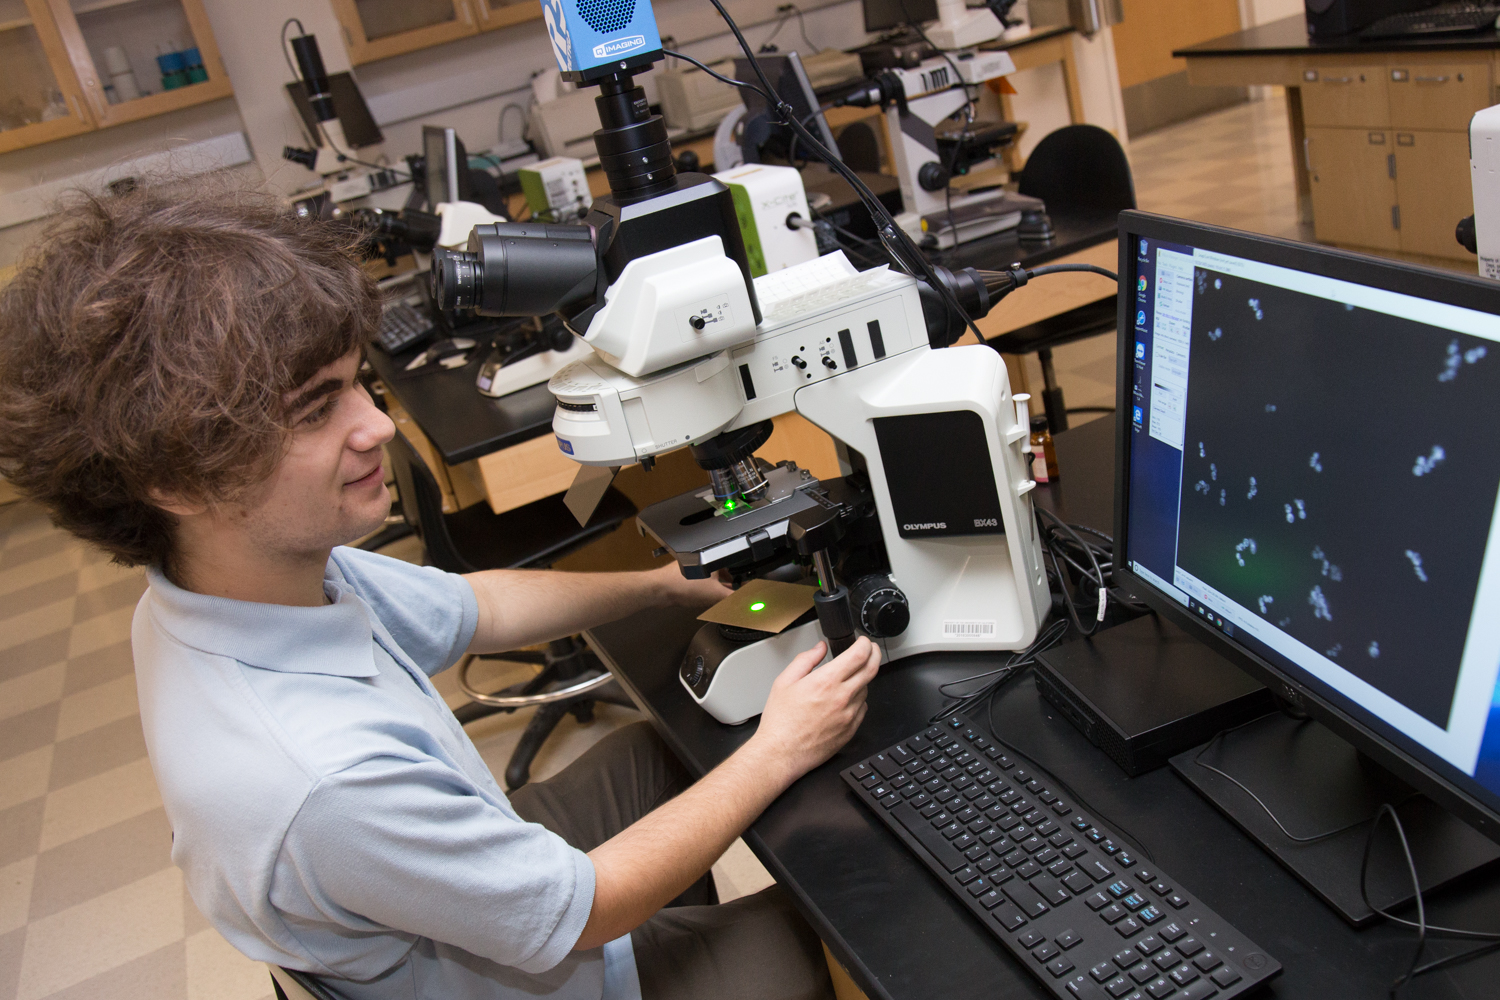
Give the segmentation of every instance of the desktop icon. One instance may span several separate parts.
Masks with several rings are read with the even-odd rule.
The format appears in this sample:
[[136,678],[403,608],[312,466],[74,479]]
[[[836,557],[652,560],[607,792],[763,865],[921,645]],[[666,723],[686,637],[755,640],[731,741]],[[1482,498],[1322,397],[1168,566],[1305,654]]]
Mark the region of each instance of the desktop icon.
[[1136,427],[1140,427],[1143,422],[1143,410],[1141,406],[1133,406],[1133,422]]
[[1142,256],[1147,255],[1148,251],[1148,245],[1146,240],[1142,239],[1139,244],[1140,248],[1140,252]]
[[1136,322],[1137,326],[1144,326],[1146,321],[1146,315],[1143,309],[1137,312]]
[[1148,286],[1148,279],[1144,276],[1139,276],[1137,286],[1139,292],[1145,292]]
[[1135,346],[1135,356],[1136,360],[1143,360],[1145,356],[1145,346],[1144,342],[1140,342],[1138,341]]

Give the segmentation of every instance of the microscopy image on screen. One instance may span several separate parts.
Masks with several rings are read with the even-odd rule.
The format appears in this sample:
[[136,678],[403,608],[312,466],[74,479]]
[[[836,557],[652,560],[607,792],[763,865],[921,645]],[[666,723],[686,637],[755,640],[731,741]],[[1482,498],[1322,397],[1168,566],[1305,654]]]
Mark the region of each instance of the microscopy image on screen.
[[1500,344],[1200,268],[1195,274],[1178,557],[1180,567],[1439,726],[1447,725],[1500,478]]

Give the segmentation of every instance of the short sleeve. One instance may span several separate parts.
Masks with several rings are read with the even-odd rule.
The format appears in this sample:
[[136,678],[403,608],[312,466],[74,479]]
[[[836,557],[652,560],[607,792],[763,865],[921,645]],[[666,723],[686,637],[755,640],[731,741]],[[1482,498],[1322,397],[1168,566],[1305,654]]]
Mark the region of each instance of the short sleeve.
[[350,587],[364,599],[401,649],[430,677],[457,662],[471,643],[478,623],[478,603],[472,587],[463,577],[431,567],[421,567],[393,558],[346,547],[334,548],[331,558]]
[[593,905],[594,869],[588,857],[542,826],[513,819],[465,786],[458,775],[440,762],[381,757],[367,760],[319,781],[288,829],[277,858],[270,899],[283,913],[308,915],[346,927],[353,934],[392,930],[438,941],[523,972],[537,974],[553,968],[570,954],[585,926]]

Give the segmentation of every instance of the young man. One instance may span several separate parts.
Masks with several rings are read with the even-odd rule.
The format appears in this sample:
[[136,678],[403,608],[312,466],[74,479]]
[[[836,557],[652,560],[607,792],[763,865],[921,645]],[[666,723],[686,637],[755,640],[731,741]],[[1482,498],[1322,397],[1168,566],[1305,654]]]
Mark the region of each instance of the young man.
[[228,940],[252,958],[314,973],[349,1000],[535,997],[810,997],[831,995],[817,940],[776,889],[722,906],[664,907],[699,881],[734,838],[790,783],[831,756],[858,728],[879,654],[865,639],[821,669],[822,644],[796,658],[777,681],[755,734],[739,752],[694,785],[644,722],[615,733],[557,777],[505,795],[428,679],[467,652],[493,652],[554,638],[655,605],[705,606],[725,593],[715,581],[686,581],[674,566],[633,574],[489,571],[461,577],[342,547],[379,526],[389,509],[380,448],[395,431],[356,380],[363,343],[380,316],[377,294],[352,257],[346,232],[296,220],[249,196],[169,198],[149,192],[84,203],[53,230],[0,297],[0,472],[49,508],[56,522],[130,565],[147,565],[150,586],[134,616],[133,641],[147,746],[174,833],[173,853],[196,903]]

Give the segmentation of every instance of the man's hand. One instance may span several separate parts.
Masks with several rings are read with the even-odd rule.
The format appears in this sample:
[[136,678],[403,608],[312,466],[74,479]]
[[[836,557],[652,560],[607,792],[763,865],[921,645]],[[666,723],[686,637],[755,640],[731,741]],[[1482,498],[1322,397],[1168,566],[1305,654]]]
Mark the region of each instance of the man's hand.
[[674,561],[649,572],[654,585],[659,591],[661,604],[691,608],[701,610],[709,607],[731,594],[732,590],[716,577],[694,580],[684,577],[678,564]]
[[816,667],[826,653],[826,644],[822,642],[795,658],[773,683],[758,729],[752,740],[774,764],[785,768],[788,784],[830,758],[853,737],[866,713],[867,686],[879,670],[880,648],[862,635],[844,652],[823,667]]

